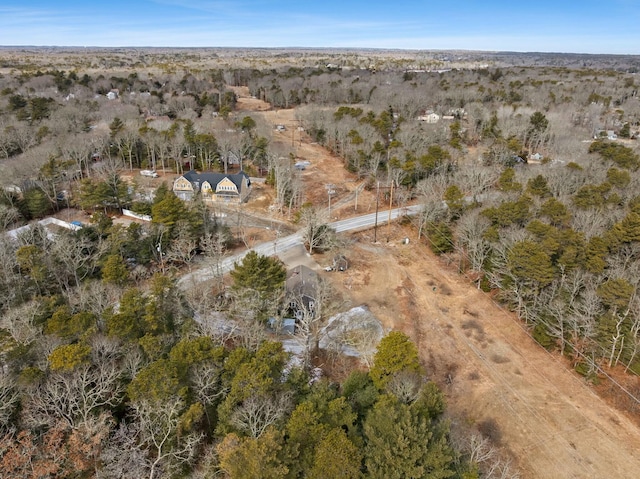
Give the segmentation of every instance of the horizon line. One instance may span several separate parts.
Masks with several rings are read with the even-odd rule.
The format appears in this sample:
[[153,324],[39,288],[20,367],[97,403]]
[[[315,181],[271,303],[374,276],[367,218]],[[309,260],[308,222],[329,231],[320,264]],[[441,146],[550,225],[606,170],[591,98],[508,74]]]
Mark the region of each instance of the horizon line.
[[460,48],[409,48],[387,47],[345,47],[299,46],[272,46],[268,47],[262,46],[150,46],[131,45],[111,46],[87,45],[28,45],[0,45],[0,49],[36,48],[71,49],[101,49],[105,50],[122,49],[156,49],[195,50],[218,49],[249,50],[316,50],[321,51],[332,50],[355,51],[368,51],[420,52],[456,52],[502,54],[533,54],[566,55],[605,56],[632,57],[640,57],[640,53],[597,53],[569,51],[501,50],[479,50]]

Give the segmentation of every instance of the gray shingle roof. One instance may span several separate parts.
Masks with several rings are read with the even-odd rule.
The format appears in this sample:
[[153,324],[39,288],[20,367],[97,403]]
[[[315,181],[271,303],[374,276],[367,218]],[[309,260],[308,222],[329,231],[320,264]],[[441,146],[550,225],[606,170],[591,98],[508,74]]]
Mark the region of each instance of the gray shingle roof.
[[227,178],[234,183],[240,192],[243,178],[246,178],[249,187],[251,183],[249,177],[244,171],[234,174],[214,173],[198,173],[192,170],[182,175],[182,176],[192,183],[198,182],[199,188],[206,180],[210,184],[212,188],[215,188],[218,183],[225,178]]

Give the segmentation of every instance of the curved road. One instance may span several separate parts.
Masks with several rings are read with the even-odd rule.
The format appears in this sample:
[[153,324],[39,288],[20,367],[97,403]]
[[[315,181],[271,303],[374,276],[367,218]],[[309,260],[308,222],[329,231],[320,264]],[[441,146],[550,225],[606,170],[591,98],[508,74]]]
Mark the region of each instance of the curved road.
[[[337,233],[367,229],[375,226],[377,217],[377,224],[382,225],[389,221],[407,215],[413,215],[419,212],[422,207],[421,204],[407,207],[381,211],[338,221],[329,224]],[[252,250],[264,256],[277,255],[303,242],[303,233],[300,231],[288,236],[259,244],[251,249],[223,259],[217,269],[219,274],[223,274],[232,270],[236,262],[241,261],[248,252]],[[205,262],[200,269],[184,275],[178,280],[178,286],[184,288],[213,278],[215,265]]]

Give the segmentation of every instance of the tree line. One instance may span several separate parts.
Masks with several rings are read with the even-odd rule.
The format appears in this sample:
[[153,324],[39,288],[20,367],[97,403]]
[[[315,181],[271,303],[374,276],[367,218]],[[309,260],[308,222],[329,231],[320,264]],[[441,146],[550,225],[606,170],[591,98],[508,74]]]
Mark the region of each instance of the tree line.
[[[279,311],[281,270],[268,263],[271,290],[259,284],[263,258],[249,257],[246,268],[238,264],[233,287],[228,287],[218,268],[231,242],[244,241],[240,220],[234,239],[201,202],[185,205],[164,185],[150,198],[141,198],[121,177],[123,169],[150,168],[181,173],[186,168],[265,171],[280,210],[312,216],[293,166],[293,152],[272,146],[269,126],[256,115],[236,115],[234,86],[243,86],[277,108],[294,107],[307,134],[342,158],[347,169],[373,185],[394,185],[383,193],[398,206],[418,200],[426,207],[413,223],[420,238],[519,313],[541,345],[569,356],[579,372],[593,378],[599,367],[620,365],[632,373],[640,370],[637,254],[638,236],[637,147],[631,142],[639,128],[637,88],[633,77],[623,72],[577,68],[509,67],[416,73],[394,63],[393,69],[308,67],[249,68],[197,70],[165,65],[161,73],[130,65],[121,72],[97,74],[76,67],[65,71],[26,68],[0,77],[0,155],[5,189],[0,198],[0,225],[4,228],[73,205],[95,212],[91,226],[52,237],[39,226],[0,244],[4,267],[0,276],[4,371],[2,377],[3,423],[2,462],[9,476],[86,477],[153,477],[226,475],[230,477],[318,477],[337,466],[351,477],[477,477],[486,465],[476,459],[484,445],[476,440],[476,450],[452,446],[441,395],[416,364],[405,338],[395,335],[383,341],[370,371],[355,372],[344,381],[311,381],[309,367],[287,369],[288,357],[279,344],[268,342],[264,322]],[[190,268],[197,252],[210,258],[215,286],[178,291],[171,277],[172,268]],[[114,225],[107,214],[124,206],[154,216],[151,225]],[[241,325],[220,337],[209,313],[223,313]],[[305,315],[304,337],[313,348],[318,324]],[[429,111],[440,118],[434,124],[417,119]],[[396,357],[410,359],[398,367]],[[117,90],[118,100],[105,97]]]
[[[31,243],[21,236],[13,251],[2,249],[6,261],[2,320],[2,372],[0,376],[0,474],[9,477],[194,477],[265,478],[284,477],[477,477],[486,465],[472,458],[478,446],[454,444],[450,436],[443,395],[421,366],[416,347],[403,332],[390,332],[379,344],[369,370],[357,368],[341,382],[317,375],[310,362],[295,363],[280,343],[269,339],[265,320],[291,301],[283,293],[285,270],[280,260],[250,254],[232,271],[232,285],[225,293],[213,295],[210,286],[201,291],[182,292],[171,278],[159,271],[143,284],[132,284],[130,267],[107,246],[131,247],[111,237],[99,241],[100,231],[69,232],[59,244],[44,245],[47,235],[35,228],[30,233]],[[235,329],[217,328],[208,321],[212,314],[222,314]]]

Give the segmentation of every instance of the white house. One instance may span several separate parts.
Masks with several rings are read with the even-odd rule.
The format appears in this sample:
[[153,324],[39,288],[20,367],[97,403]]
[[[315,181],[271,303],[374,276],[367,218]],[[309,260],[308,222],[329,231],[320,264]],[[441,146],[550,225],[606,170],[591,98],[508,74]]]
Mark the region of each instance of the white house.
[[437,123],[440,119],[440,115],[432,112],[431,113],[427,113],[424,115],[418,116],[418,120],[433,124],[433,123]]

